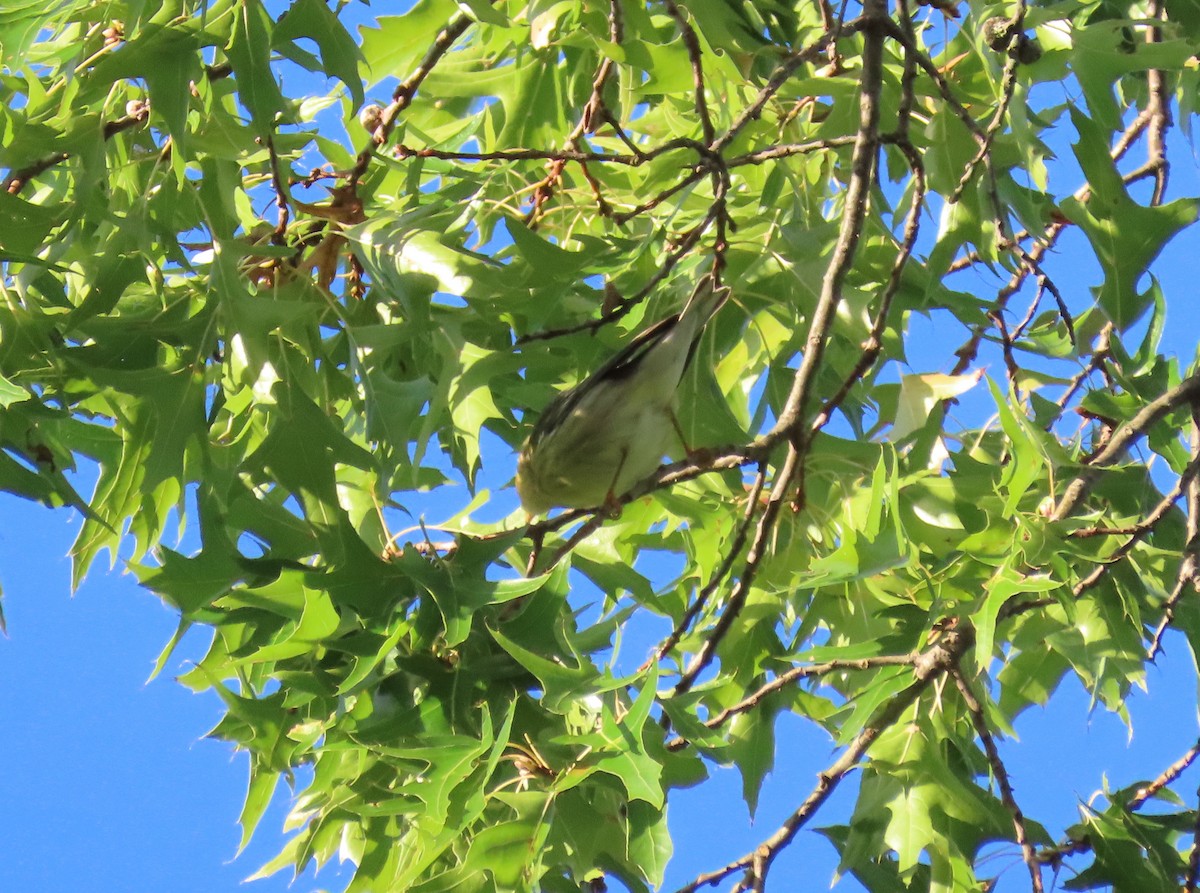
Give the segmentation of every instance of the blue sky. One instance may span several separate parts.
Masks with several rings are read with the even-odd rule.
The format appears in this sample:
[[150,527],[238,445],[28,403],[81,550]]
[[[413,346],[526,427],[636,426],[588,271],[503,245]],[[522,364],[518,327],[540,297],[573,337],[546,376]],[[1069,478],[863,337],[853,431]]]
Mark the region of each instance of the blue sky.
[[[50,893],[71,891],[217,893],[242,889],[242,880],[277,852],[287,805],[283,787],[245,854],[234,860],[241,833],[236,823],[247,776],[246,761],[226,744],[202,738],[221,716],[221,703],[213,693],[194,695],[171,679],[205,651],[207,633],[192,631],[159,678],[147,683],[155,658],[176,628],[176,617],[128,575],[98,567],[72,598],[68,552],[80,519],[75,515],[0,496],[0,574],[10,638],[0,642],[0,672],[4,735],[0,735],[0,858],[6,889]],[[1156,775],[1197,741],[1196,672],[1183,638],[1175,633],[1150,675],[1149,690],[1130,699],[1135,734],[1101,709],[1091,714],[1087,695],[1076,682],[1067,682],[1048,710],[1032,709],[1016,725],[1021,741],[1001,744],[1020,802],[1028,814],[1050,818],[1053,835],[1077,819],[1077,806],[1105,783],[1120,787]],[[831,743],[811,726],[785,716],[778,730],[779,753],[753,825],[746,815],[736,772],[716,769],[708,785],[672,794],[671,814],[676,850],[666,890],[741,854],[765,836],[803,799],[834,755]],[[1200,233],[1190,232],[1169,247],[1159,267],[1169,304],[1168,348],[1188,364],[1200,337],[1200,309],[1192,271],[1200,251]],[[837,864],[833,848],[807,830],[773,868],[772,883],[782,890],[827,889]],[[349,874],[332,866],[314,879],[309,873],[291,886],[285,874],[247,886],[254,893],[340,889]],[[1097,279],[1093,268],[1063,262],[1083,247],[1078,233],[1070,235],[1052,262],[1057,276],[1079,292]],[[997,893],[1028,889],[1028,877],[1014,846],[998,849],[993,870],[1004,872]],[[1175,141],[1172,195],[1200,194],[1190,146]],[[844,820],[854,804],[852,778],[819,816],[818,825]],[[491,472],[499,482],[512,475],[510,466]],[[969,272],[955,279],[955,287],[970,289]],[[1194,788],[1196,777],[1187,777],[1179,790]],[[862,889],[848,879],[837,891]]]
[[[74,598],[69,595],[70,563],[66,558],[79,518],[5,496],[1,503],[0,564],[10,638],[0,643],[4,735],[0,736],[0,762],[6,767],[0,787],[0,864],[4,864],[5,889],[57,893],[61,891],[210,891],[230,891],[276,852],[285,803],[265,819],[263,840],[252,843],[242,859],[231,865],[241,834],[236,824],[247,777],[246,761],[224,744],[201,737],[221,718],[221,702],[212,694],[195,695],[170,678],[203,653],[208,634],[200,630],[190,635],[163,675],[147,685],[155,657],[177,627],[177,618],[129,575],[97,569]],[[253,886],[264,892],[288,889],[283,876]]]
[[[0,642],[4,735],[0,737],[0,762],[6,769],[0,788],[0,856],[9,889],[54,893],[78,891],[212,893],[242,889],[242,881],[277,852],[287,806],[284,786],[247,851],[235,860],[240,833],[236,823],[246,782],[246,760],[225,744],[202,737],[221,717],[221,702],[211,693],[195,695],[171,679],[205,651],[207,632],[192,631],[160,677],[147,684],[155,658],[176,627],[176,617],[129,575],[97,567],[74,598],[69,593],[70,567],[66,554],[78,525],[78,517],[4,496],[0,501],[0,574],[10,638]],[[1001,744],[1020,801],[1028,814],[1047,817],[1056,836],[1077,818],[1077,807],[1105,783],[1118,787],[1155,776],[1197,741],[1196,674],[1186,645],[1176,633],[1150,674],[1148,692],[1137,692],[1129,703],[1135,734],[1102,710],[1090,713],[1087,693],[1069,680],[1047,710],[1032,708],[1017,723],[1020,741]],[[785,716],[777,734],[780,751],[753,825],[746,814],[736,773],[714,767],[709,784],[673,794],[670,810],[676,848],[666,890],[749,849],[797,805],[835,754],[828,739],[810,726]],[[1186,241],[1172,245],[1161,269],[1170,305],[1169,345],[1185,363],[1195,349],[1200,313],[1191,297],[1188,257],[1200,250],[1200,235],[1189,233]],[[833,848],[807,830],[774,867],[773,877],[782,889],[826,889],[837,867]],[[292,886],[286,873],[248,885],[254,892],[340,890],[349,874],[333,865],[315,878],[309,872]],[[997,893],[1027,889],[1027,876],[1012,845],[996,849],[993,866],[1003,877]],[[853,777],[819,816],[818,826],[845,820],[853,806]],[[496,468],[489,472],[492,485],[505,481],[512,469]],[[835,889],[852,893],[862,888],[848,878]],[[1177,180],[1196,180],[1195,170],[1177,171]],[[1181,791],[1197,783],[1185,778]]]
[[[287,873],[243,886],[242,881],[276,852],[287,799],[280,795],[245,853],[234,861],[240,834],[236,821],[246,780],[246,761],[224,743],[202,738],[221,716],[221,702],[211,693],[195,695],[170,678],[203,653],[207,634],[192,632],[161,677],[147,684],[156,654],[176,628],[175,616],[125,574],[97,570],[72,599],[66,555],[77,519],[8,497],[1,503],[0,561],[10,638],[0,643],[4,735],[0,736],[0,765],[6,767],[0,789],[0,857],[8,889],[53,893],[104,892],[221,893],[243,889],[253,892],[340,890],[349,874],[332,866],[313,879],[310,872],[290,887]],[[1107,779],[1113,787],[1149,778],[1178,758],[1197,739],[1196,676],[1182,638],[1175,634],[1150,676],[1148,693],[1138,692],[1130,701],[1135,735],[1102,709],[1089,716],[1087,694],[1070,681],[1048,710],[1033,708],[1016,726],[1022,741],[1002,743],[1019,799],[1028,813],[1053,818],[1052,834],[1076,820],[1076,802],[1087,799]],[[752,846],[802,799],[834,754],[828,739],[808,725],[786,716],[778,728],[779,755],[754,824],[748,822],[736,772],[716,769],[709,784],[672,795],[671,814],[676,850],[666,890]],[[837,863],[831,847],[807,830],[776,865],[772,876],[781,889],[827,889]],[[1027,889],[1028,879],[1013,846],[997,849],[995,871],[1007,865],[998,893]],[[853,781],[837,792],[817,824],[843,821],[853,806]],[[862,889],[847,878],[837,891]]]

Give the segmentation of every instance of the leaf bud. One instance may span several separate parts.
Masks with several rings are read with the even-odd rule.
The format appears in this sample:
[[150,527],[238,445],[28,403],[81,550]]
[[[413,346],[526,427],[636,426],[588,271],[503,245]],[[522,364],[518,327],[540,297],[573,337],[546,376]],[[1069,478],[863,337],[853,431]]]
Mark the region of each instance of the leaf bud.
[[373,134],[381,125],[383,121],[383,108],[377,104],[372,103],[365,106],[361,109],[359,116],[359,122],[366,131]]
[[111,20],[109,26],[103,30],[102,35],[104,39],[104,45],[107,47],[112,47],[120,43],[124,40],[124,23],[120,20]]

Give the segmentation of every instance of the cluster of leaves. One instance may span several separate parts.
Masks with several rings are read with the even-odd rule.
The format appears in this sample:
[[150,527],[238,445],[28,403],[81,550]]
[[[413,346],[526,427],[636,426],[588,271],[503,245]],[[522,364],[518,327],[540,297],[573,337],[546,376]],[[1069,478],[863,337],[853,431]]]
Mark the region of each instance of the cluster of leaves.
[[[774,760],[774,722],[788,711],[825,730],[842,750],[779,830],[684,889],[739,876],[740,888],[764,889],[772,862],[854,766],[864,766],[851,822],[824,830],[848,871],[873,890],[978,890],[981,846],[1011,840],[1040,891],[1043,866],[1080,866],[1069,887],[1147,891],[1196,887],[1195,803],[1138,813],[1149,797],[1165,798],[1188,757],[1147,787],[1113,793],[1059,844],[1018,806],[996,745],[1027,706],[1046,703],[1069,673],[1117,714],[1171,625],[1197,640],[1200,377],[1158,350],[1167,296],[1142,282],[1165,245],[1197,218],[1195,199],[1166,200],[1165,134],[1194,108],[1200,16],[1186,0],[928,7],[813,3],[425,0],[352,32],[358,8],[299,0],[280,10],[258,0],[124,4],[11,2],[0,15],[0,165],[8,171],[0,198],[0,489],[86,515],[74,552],[77,582],[102,552],[121,553],[189,627],[210,626],[213,646],[182,683],[218,692],[228,712],[213,734],[249,752],[252,776],[242,821],[248,839],[280,779],[309,767],[292,812],[293,839],[266,871],[347,857],[357,866],[349,890],[576,890],[615,877],[633,891],[660,884],[671,849],[665,810],[671,790],[701,782],[714,763],[738,766],[751,810]],[[626,494],[620,518],[574,512],[528,527],[503,485],[533,412],[642,326],[669,313],[708,270],[734,287],[685,382],[680,417],[688,442],[706,447]],[[1090,297],[1058,287],[1047,256],[1062,232],[1084,233],[1102,278]],[[670,628],[643,667],[625,667],[614,643]],[[909,336],[918,316],[961,334],[956,351]],[[81,460],[99,469],[90,498],[71,486]],[[1076,166],[1049,149],[1069,122]],[[981,381],[989,358],[1003,364],[1005,381]],[[367,105],[363,77],[392,99]],[[978,271],[971,291],[951,287],[962,270]],[[980,24],[999,15],[1009,26],[988,36]],[[1140,139],[1146,163],[1124,163]]]

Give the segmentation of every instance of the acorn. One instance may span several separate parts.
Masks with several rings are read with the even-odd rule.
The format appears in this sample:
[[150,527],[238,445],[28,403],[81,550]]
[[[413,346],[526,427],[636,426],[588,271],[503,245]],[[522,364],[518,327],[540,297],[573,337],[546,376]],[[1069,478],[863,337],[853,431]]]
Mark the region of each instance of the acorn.
[[366,131],[373,134],[381,126],[383,119],[383,108],[377,104],[372,103],[365,106],[361,109],[359,116],[359,122]]
[[1023,34],[1019,38],[1015,51],[1017,62],[1024,65],[1029,65],[1038,61],[1042,55],[1042,50],[1036,38],[1031,38]]
[[983,23],[982,32],[984,40],[991,49],[997,52],[1003,52],[1008,49],[1014,22],[1005,16],[994,16],[989,18]]
[[994,16],[983,22],[982,35],[985,42],[993,51],[1009,53],[1020,64],[1027,65],[1032,64],[1041,58],[1042,50],[1036,39],[1019,32],[1014,45],[1013,39],[1015,21],[1003,16]]

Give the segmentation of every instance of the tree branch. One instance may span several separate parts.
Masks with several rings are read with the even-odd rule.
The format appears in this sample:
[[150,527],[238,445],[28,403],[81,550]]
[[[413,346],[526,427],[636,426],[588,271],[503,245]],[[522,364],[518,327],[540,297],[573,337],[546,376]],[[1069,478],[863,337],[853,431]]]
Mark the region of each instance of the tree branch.
[[[891,306],[900,286],[903,273],[912,255],[919,232],[921,212],[924,208],[927,186],[923,161],[920,154],[909,139],[911,109],[915,102],[915,82],[916,64],[911,52],[906,51],[901,83],[901,100],[898,112],[898,129],[893,142],[906,157],[913,176],[914,187],[912,201],[906,219],[901,245],[880,298],[879,306],[862,353],[850,373],[846,376],[838,390],[825,402],[810,426],[810,438],[825,426],[856,384],[860,382],[876,362],[883,346],[883,336],[888,324]],[[906,13],[902,19],[910,29],[911,23]]]
[[[4,183],[4,190],[11,195],[19,194],[29,182],[41,174],[71,157],[67,152],[54,152],[11,173]],[[106,141],[119,133],[144,124],[149,116],[150,108],[148,103],[140,103],[134,113],[104,123],[102,127],[102,138]]]
[[786,438],[790,440],[787,455],[775,481],[742,570],[722,614],[674,688],[675,695],[688,690],[715,656],[716,651],[744,606],[783,503],[802,464],[803,452],[798,444],[804,437],[799,433],[809,395],[842,292],[842,285],[851,266],[864,223],[878,148],[879,93],[882,81],[882,63],[886,6],[883,0],[869,0],[865,17],[871,24],[864,28],[863,74],[861,80],[859,128],[852,159],[852,174],[847,190],[839,237],[822,283],[822,292],[812,318],[801,364],[794,377],[791,391],[774,429],[755,443],[763,448]]
[[702,59],[702,51],[697,34],[674,0],[665,0],[665,7],[668,13],[676,21],[691,66],[693,81],[694,102],[696,113],[701,125],[704,143],[711,146],[715,137],[715,129],[708,109]]
[[883,704],[846,749],[828,768],[819,774],[817,784],[801,805],[767,838],[751,852],[716,870],[699,875],[691,882],[678,889],[677,893],[693,893],[703,886],[717,883],[737,871],[747,871],[749,877],[738,886],[743,889],[747,880],[761,890],[772,862],[834,791],[847,774],[854,768],[881,734],[898,720],[935,679],[954,668],[974,641],[974,630],[965,624],[960,624],[950,630],[935,644],[917,656],[913,662],[915,682]]
[[[1186,511],[1187,515],[1184,554],[1173,589],[1163,606],[1163,615],[1153,635],[1151,644],[1148,650],[1148,659],[1153,661],[1161,649],[1163,635],[1175,618],[1175,611],[1187,585],[1191,585],[1194,591],[1200,592],[1200,477],[1193,472],[1187,487]],[[1193,403],[1190,441],[1192,460],[1189,466],[1194,468],[1200,461],[1200,403]]]
[[[920,654],[915,652],[909,654],[880,656],[853,660],[833,660],[819,664],[795,667],[777,676],[735,704],[725,708],[704,721],[703,725],[711,729],[720,727],[731,718],[754,708],[768,696],[802,679],[848,670],[867,670],[890,666],[915,665]],[[692,743],[678,736],[666,742],[667,749],[673,751],[682,749]]]
[[473,23],[473,19],[464,13],[459,13],[441,30],[417,67],[393,92],[393,100],[383,111],[380,124],[373,135],[371,142],[359,152],[354,168],[350,171],[348,182],[351,187],[356,187],[375,156],[377,148],[385,144],[393,131],[398,117],[410,105],[420,86],[436,65]]
[[1117,460],[1162,417],[1185,403],[1200,400],[1200,373],[1188,378],[1147,405],[1117,431],[1105,447],[1092,457],[1087,468],[1072,481],[1051,514],[1051,521],[1059,521],[1068,516],[1087,494],[1106,466]]
[[[1152,68],[1146,71],[1146,82],[1148,97],[1146,111],[1150,119],[1147,135],[1147,149],[1148,163],[1154,167],[1155,185],[1150,202],[1151,206],[1161,205],[1165,196],[1169,174],[1169,164],[1165,148],[1165,133],[1171,122],[1169,94],[1165,73],[1160,69]],[[1162,0],[1150,0],[1148,17],[1157,21],[1165,20],[1165,10]],[[1145,31],[1145,43],[1152,45],[1162,42],[1162,28],[1156,24]]]
[[984,715],[982,706],[959,668],[955,665],[949,671],[964,701],[976,733],[981,741],[999,788],[1002,802],[1011,815],[1016,841],[1020,847],[1031,878],[1033,893],[1041,893],[1044,889],[1036,851],[1030,840],[1023,813],[1016,801],[1010,779]]

